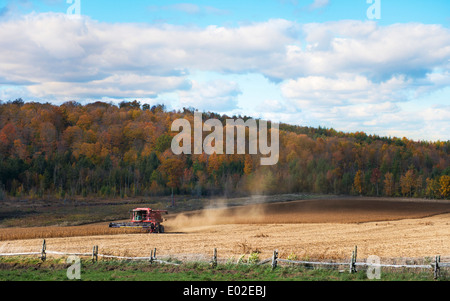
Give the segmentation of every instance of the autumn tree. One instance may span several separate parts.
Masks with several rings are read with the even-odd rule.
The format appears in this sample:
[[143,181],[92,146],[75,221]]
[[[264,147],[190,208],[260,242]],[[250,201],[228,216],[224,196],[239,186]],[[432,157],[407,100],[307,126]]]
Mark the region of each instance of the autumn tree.
[[429,198],[433,199],[439,196],[439,190],[440,186],[438,181],[434,179],[428,178],[426,180],[426,185],[425,194],[427,198]]
[[416,182],[415,177],[414,171],[410,169],[405,173],[406,174],[401,176],[400,181],[401,192],[404,196],[408,196],[410,197],[412,196],[412,192]]
[[5,155],[6,155],[10,154],[10,150],[12,149],[14,141],[17,139],[17,132],[16,128],[14,124],[10,122],[11,123],[8,123],[1,129],[0,134],[0,151]]
[[173,189],[179,188],[182,178],[183,174],[184,162],[181,160],[177,158],[170,158],[168,159],[163,161],[159,168],[158,168],[161,173],[161,174],[166,181],[167,186]]
[[372,172],[370,180],[371,184],[373,184],[376,188],[376,194],[378,197],[379,191],[379,187],[378,185],[381,177],[381,173],[379,169],[377,168],[376,168],[372,170]]
[[364,183],[364,176],[362,171],[360,170],[358,170],[354,178],[354,182],[353,186],[355,191],[362,195],[363,191]]
[[440,186],[439,191],[442,197],[444,198],[448,198],[450,195],[450,176],[446,175],[444,175],[440,177],[439,184]]
[[245,155],[244,172],[246,175],[250,175],[252,173],[253,169],[253,163],[252,158],[249,154]]
[[[332,129],[280,124],[280,159],[277,165],[267,168],[258,164],[260,157],[256,155],[202,155],[176,156],[170,151],[173,134],[170,129],[174,120],[184,118],[193,123],[195,108],[169,111],[162,105],[147,104],[142,107],[138,101],[126,102],[116,105],[110,103],[96,102],[84,105],[71,101],[58,106],[47,103],[19,102],[0,103],[0,187],[3,196],[41,197],[45,194],[61,197],[70,196],[93,196],[162,195],[171,193],[172,187],[177,193],[198,194],[221,194],[232,195],[252,192],[250,185],[260,186],[262,192],[279,193],[318,192],[341,194],[378,195],[382,192],[388,196],[395,196],[399,187],[402,194],[407,196],[448,197],[448,180],[450,161],[450,141],[428,142],[417,142],[407,139],[381,137],[364,133],[344,133]],[[205,118],[216,118],[223,122],[230,118],[251,119],[247,116],[227,116],[205,111]]]
[[394,176],[392,173],[388,172],[385,175],[383,183],[384,183],[384,191],[386,196],[393,196],[395,192],[395,187]]

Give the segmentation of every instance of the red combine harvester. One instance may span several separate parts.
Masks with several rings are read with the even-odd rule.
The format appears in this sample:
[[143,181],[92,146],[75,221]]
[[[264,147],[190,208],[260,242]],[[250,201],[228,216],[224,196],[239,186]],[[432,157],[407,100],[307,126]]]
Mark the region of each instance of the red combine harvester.
[[140,228],[145,230],[150,233],[164,233],[164,226],[160,224],[163,222],[162,213],[168,214],[168,211],[164,210],[153,210],[149,208],[136,208],[131,211],[131,221],[126,223],[110,223],[109,226],[111,228]]

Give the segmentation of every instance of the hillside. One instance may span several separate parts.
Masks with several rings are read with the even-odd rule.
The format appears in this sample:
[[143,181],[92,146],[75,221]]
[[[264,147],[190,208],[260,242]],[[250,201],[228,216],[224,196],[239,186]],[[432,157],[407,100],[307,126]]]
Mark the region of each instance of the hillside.
[[[172,122],[179,118],[186,118],[192,122],[194,110],[167,111],[163,105],[149,106],[135,102],[122,102],[119,106],[100,102],[84,105],[74,102],[68,102],[59,106],[50,104],[26,103],[20,100],[0,104],[0,199],[11,197],[38,198],[53,196],[61,199],[73,196],[113,197],[149,196],[174,194],[235,196],[254,194],[270,194],[303,192],[376,196],[397,196],[439,198],[448,198],[450,194],[450,142],[420,142],[407,139],[372,136],[361,132],[353,133],[338,132],[333,129],[304,127],[284,124],[280,124],[280,159],[278,164],[273,166],[260,166],[259,155],[174,155],[170,149],[172,137],[178,134],[170,131]],[[215,118],[222,120],[241,117],[204,113],[204,119]]]

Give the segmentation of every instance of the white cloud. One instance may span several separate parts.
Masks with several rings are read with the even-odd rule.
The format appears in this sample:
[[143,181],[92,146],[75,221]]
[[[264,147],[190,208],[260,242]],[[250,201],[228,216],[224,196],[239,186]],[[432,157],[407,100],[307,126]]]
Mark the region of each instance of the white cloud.
[[328,4],[329,6],[329,0],[314,0],[313,3],[308,6],[308,7],[310,10],[314,10],[322,8],[327,6]]
[[104,79],[78,83],[76,82],[47,82],[37,85],[33,85],[28,88],[31,93],[36,97],[45,98],[51,96],[52,98],[69,97],[69,98],[74,96],[86,98],[100,98],[105,97],[120,98],[139,97],[137,98],[148,97],[155,97],[160,93],[174,90],[190,88],[190,82],[181,77],[140,76],[133,74],[124,74],[120,75],[113,75]]
[[164,8],[177,10],[190,14],[197,14],[200,12],[200,8],[198,5],[190,3],[180,3],[169,6],[167,6]]
[[[410,133],[418,131],[399,104],[449,86],[450,82],[450,30],[442,26],[412,23],[381,26],[376,23],[349,20],[333,22],[304,24],[278,19],[263,22],[242,24],[234,27],[218,26],[205,27],[127,23],[103,23],[84,17],[72,20],[62,13],[33,13],[25,16],[1,18],[0,25],[0,84],[8,87],[1,89],[1,96],[6,98],[23,91],[26,96],[59,100],[70,98],[147,98],[169,93],[178,95],[180,105],[196,107],[203,110],[226,112],[239,109],[245,100],[239,83],[227,80],[193,81],[190,77],[191,72],[207,72],[226,75],[241,74],[260,74],[278,84],[284,98],[269,96],[261,98],[260,110],[263,114],[301,122],[311,119],[330,126],[360,130],[367,127],[384,132],[388,129],[401,126]],[[430,134],[433,127],[446,128],[445,121],[435,127],[427,115],[445,116],[449,108],[433,107],[431,102],[428,110],[416,111],[420,123]],[[208,11],[207,7],[184,5],[171,8],[193,13]],[[326,5],[327,1],[315,1],[316,6]]]
[[[450,125],[449,121],[450,111],[450,105],[442,106],[435,106],[433,105],[425,110],[417,112],[417,115],[424,120],[424,127],[416,129],[420,132],[422,137],[426,137],[430,140],[442,140],[440,141],[450,140]],[[412,133],[414,135],[418,134]]]
[[197,81],[192,81],[192,89],[179,92],[179,101],[181,106],[186,107],[193,107],[200,110],[219,112],[226,112],[231,111],[238,106],[237,97],[242,93],[237,83],[223,80],[214,80],[205,83],[201,83]]
[[347,73],[362,74],[378,80],[386,79],[398,74],[419,78],[439,67],[447,65],[450,57],[450,30],[439,25],[431,25],[411,23],[380,26],[373,22],[365,22],[349,20],[344,21],[304,24],[303,29],[305,39],[302,45],[296,44],[286,45],[285,61],[264,72],[278,78],[294,78],[304,76],[318,75],[327,76],[338,73]]
[[[450,57],[450,31],[440,26],[419,24],[401,24],[382,27],[372,22],[346,21],[301,25],[294,22],[279,19],[233,27],[210,26],[205,28],[168,25],[119,24],[100,23],[87,18],[73,20],[62,14],[46,13],[27,15],[14,20],[9,19],[0,23],[0,40],[9,46],[0,48],[0,79],[3,83],[46,82],[86,82],[99,81],[117,74],[133,73],[140,76],[159,76],[163,78],[174,76],[187,76],[190,70],[232,73],[256,72],[273,79],[288,80],[313,76],[328,77],[332,74],[351,74],[365,77],[369,80],[383,81],[402,74],[408,77],[421,78],[447,62]],[[302,31],[305,35],[303,46],[299,36]]]
[[276,99],[274,100],[265,100],[260,103],[257,108],[258,112],[269,113],[267,112],[274,113],[279,113],[290,112],[292,113],[297,112],[301,112],[297,108],[293,106],[286,100],[280,100]]
[[[131,74],[143,78],[137,82],[149,83],[152,88],[128,89],[124,87],[118,90],[142,92],[142,97],[147,97],[149,93],[162,93],[169,85],[176,91],[179,87],[173,85],[175,76],[186,79],[190,70],[203,70],[217,72],[244,72],[255,69],[259,72],[282,52],[286,43],[292,41],[295,24],[284,20],[271,20],[267,22],[251,24],[235,28],[211,26],[203,28],[167,25],[119,24],[99,23],[88,18],[70,19],[65,14],[46,13],[25,15],[15,20],[0,21],[0,40],[9,47],[0,47],[0,84],[13,84],[36,83],[37,87],[27,86],[41,96],[45,97],[46,87],[51,94],[60,87],[67,87],[71,83],[75,83],[84,89],[79,89],[81,96],[87,95],[90,88],[95,96],[99,92],[115,98],[118,82],[113,79]],[[155,85],[147,81],[150,76],[154,79]],[[184,80],[180,80],[181,88],[185,88]]]
[[162,10],[163,11],[177,11],[192,15],[205,15],[203,14],[222,15],[227,14],[230,12],[211,6],[201,6],[196,4],[190,3],[176,3],[178,4],[167,5],[163,5],[159,6],[155,5],[149,6],[150,11],[154,12]]
[[334,77],[310,76],[288,81],[281,86],[282,92],[284,97],[294,100],[300,109],[306,108],[311,109],[319,109],[325,106],[342,106],[365,103],[378,103],[388,101],[406,101],[406,92],[409,82],[402,76],[392,78],[384,82],[378,83],[373,82],[366,77],[361,75],[347,74],[339,74]]
[[403,137],[407,137],[419,140],[435,141],[440,140],[450,140],[450,125],[448,121],[448,116],[450,116],[450,106],[441,106],[431,105],[424,109],[404,109],[396,113],[386,114],[379,116],[379,123],[385,125],[384,127],[380,127],[384,132],[392,136]]
[[446,128],[448,129],[450,125],[449,123],[450,109],[450,105],[444,106],[440,105],[442,106],[434,106],[430,107],[419,113],[424,120],[428,122],[444,122],[447,124]]

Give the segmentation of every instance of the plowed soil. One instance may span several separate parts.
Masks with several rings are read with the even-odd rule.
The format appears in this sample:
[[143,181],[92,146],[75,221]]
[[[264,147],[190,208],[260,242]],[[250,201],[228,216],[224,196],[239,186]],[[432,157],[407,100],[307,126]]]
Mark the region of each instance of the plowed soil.
[[[99,245],[99,253],[124,256],[149,256],[152,249],[157,248],[158,256],[165,257],[169,256],[181,259],[206,258],[212,256],[213,249],[217,247],[219,259],[237,260],[241,255],[259,251],[261,259],[269,258],[276,248],[282,258],[294,255],[298,258],[319,259],[348,259],[355,245],[358,245],[358,256],[364,258],[375,255],[385,258],[407,257],[412,258],[438,255],[450,256],[450,202],[442,201],[352,198],[344,199],[304,200],[292,202],[250,205],[239,207],[210,209],[196,212],[167,216],[165,234],[150,234],[134,233],[122,234],[102,232],[94,236],[93,227],[107,228],[107,224],[103,224],[66,228],[65,234],[55,235],[64,237],[39,236],[42,229],[4,229],[0,230],[5,237],[15,231],[31,234],[35,231],[31,239],[3,240],[0,244],[0,252],[35,252],[40,250],[43,238],[47,238],[47,249],[64,252],[91,252],[94,245]],[[81,236],[84,229],[89,236]]]

